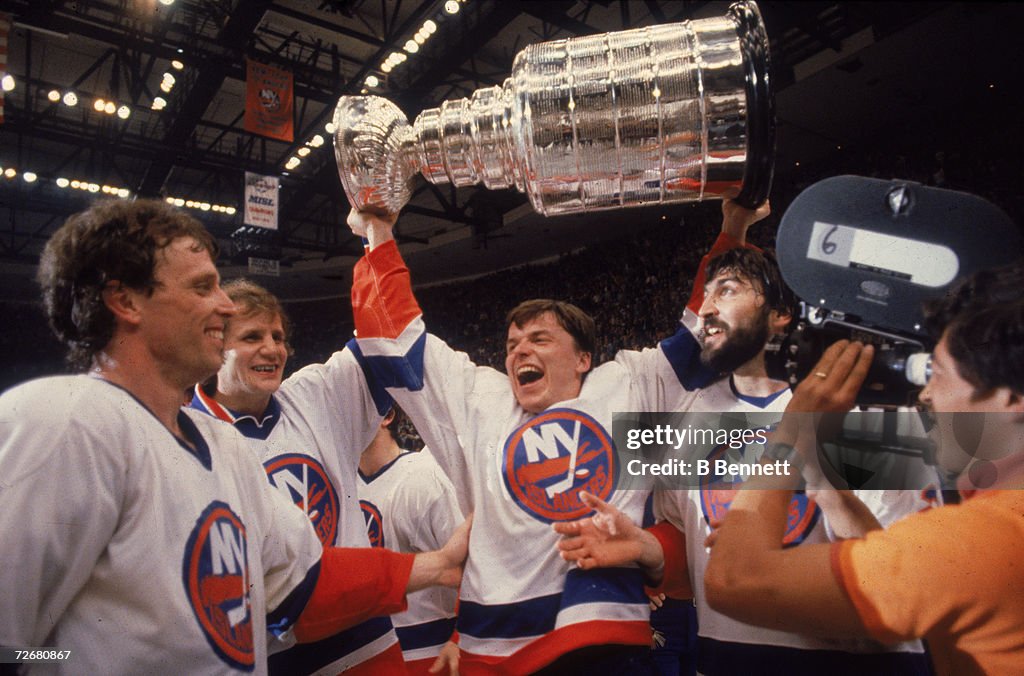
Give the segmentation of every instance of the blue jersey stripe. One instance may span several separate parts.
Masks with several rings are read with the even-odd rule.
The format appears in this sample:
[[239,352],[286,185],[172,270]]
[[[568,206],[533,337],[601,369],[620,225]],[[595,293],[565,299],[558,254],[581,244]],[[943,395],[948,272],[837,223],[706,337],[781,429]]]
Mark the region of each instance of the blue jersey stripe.
[[368,382],[376,382],[382,387],[398,387],[414,391],[420,391],[424,385],[424,359],[426,336],[425,331],[416,340],[406,353],[401,356],[364,355],[354,340],[348,344],[366,373]]
[[368,362],[355,339],[351,339],[346,346],[352,353],[361,369],[377,411],[381,416],[386,415],[393,405],[393,400],[386,390],[384,385],[376,376],[374,370]]
[[428,622],[396,628],[401,648],[406,651],[423,648],[443,645],[450,639],[455,629],[456,621],[454,617],[435,620]]
[[480,604],[460,600],[458,626],[460,633],[479,638],[510,639],[542,635],[554,630],[557,616],[561,610],[588,603],[612,603],[635,604],[646,608],[648,600],[644,592],[642,574],[637,568],[614,568],[601,570],[583,571],[575,569],[567,573],[564,592],[506,604]]
[[351,653],[385,635],[393,628],[389,617],[381,617],[369,620],[321,641],[297,645],[287,650],[269,656],[268,661],[269,673],[291,676],[295,674],[309,674]]
[[700,362],[701,347],[698,341],[686,327],[681,327],[674,335],[662,341],[659,346],[670,364],[680,383],[688,392],[705,387],[715,379],[718,374]]

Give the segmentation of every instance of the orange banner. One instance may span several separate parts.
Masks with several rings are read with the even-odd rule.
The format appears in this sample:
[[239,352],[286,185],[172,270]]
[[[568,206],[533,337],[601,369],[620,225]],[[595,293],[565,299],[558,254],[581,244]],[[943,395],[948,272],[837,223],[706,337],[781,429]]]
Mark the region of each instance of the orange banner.
[[288,142],[294,142],[293,77],[289,71],[247,59],[247,89],[244,125],[246,131]]

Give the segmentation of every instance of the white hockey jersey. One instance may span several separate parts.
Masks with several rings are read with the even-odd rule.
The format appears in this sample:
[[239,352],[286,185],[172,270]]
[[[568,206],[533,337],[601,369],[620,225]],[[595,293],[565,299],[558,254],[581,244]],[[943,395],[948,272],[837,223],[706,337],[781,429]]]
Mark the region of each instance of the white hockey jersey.
[[[707,604],[703,581],[710,552],[703,544],[711,531],[710,521],[722,519],[743,480],[733,477],[713,475],[702,481],[699,490],[656,491],[654,495],[654,515],[659,520],[666,519],[685,534],[687,562],[697,607],[699,644],[698,670],[709,675],[743,673],[927,673],[928,665],[920,640],[887,647],[870,640],[831,640],[764,628],[739,622],[716,611]],[[939,503],[938,475],[919,460],[906,458],[907,471],[919,472],[922,481],[932,481],[921,490],[858,490],[854,492],[884,526],[904,516]],[[729,376],[719,379],[703,390],[691,404],[691,411],[758,413],[782,413],[793,395],[788,388],[768,397],[751,397],[740,394]],[[835,539],[820,508],[802,493],[797,493],[791,502],[784,542],[788,547],[804,543],[826,543]],[[712,461],[721,457],[734,461],[750,461],[759,457],[764,447],[753,445],[740,450],[709,446],[700,455]]]
[[182,410],[177,420],[194,449],[177,438],[133,395],[111,383],[85,375],[39,379],[8,391],[0,399],[0,511],[8,521],[0,531],[0,644],[11,646],[51,646],[72,652],[69,661],[40,668],[70,673],[161,673],[170,668],[187,673],[267,673],[266,631],[286,631],[306,603],[314,585],[322,548],[304,514],[267,484],[264,473],[242,437],[229,426],[193,411]]
[[[334,353],[326,363],[305,366],[284,381],[260,419],[228,410],[197,386],[190,406],[231,423],[248,438],[252,450],[263,465],[271,485],[306,512],[323,544],[345,547],[370,547],[358,501],[358,466],[360,455],[373,438],[384,413],[390,408],[390,398],[383,392],[372,393],[360,366],[349,349]],[[277,673],[314,673],[322,669],[335,673],[365,662],[398,643],[389,618],[374,618],[325,640],[280,650],[271,655],[271,671]]]
[[[463,518],[452,485],[429,452],[405,452],[369,477],[360,472],[359,497],[369,539],[372,545],[407,553],[417,553],[441,549]],[[426,672],[455,629],[456,589],[432,587],[407,594],[408,610],[392,616],[407,665],[418,672]]]
[[516,402],[507,376],[491,368],[480,367],[427,332],[411,293],[406,270],[393,242],[371,251],[356,267],[353,295],[360,358],[406,411],[454,485],[471,493],[464,506],[475,511],[469,555],[460,592],[458,626],[464,671],[524,673],[538,669],[564,653],[593,644],[650,644],[649,611],[640,572],[634,568],[580,571],[559,558],[551,522],[578,519],[591,513],[578,497],[582,489],[606,499],[639,523],[648,492],[615,489],[620,471],[610,433],[613,412],[666,410],[708,383],[713,375],[699,363],[699,344],[686,328],[654,349],[620,352],[614,361],[598,366],[587,376],[578,397],[557,404],[537,415],[528,414]]

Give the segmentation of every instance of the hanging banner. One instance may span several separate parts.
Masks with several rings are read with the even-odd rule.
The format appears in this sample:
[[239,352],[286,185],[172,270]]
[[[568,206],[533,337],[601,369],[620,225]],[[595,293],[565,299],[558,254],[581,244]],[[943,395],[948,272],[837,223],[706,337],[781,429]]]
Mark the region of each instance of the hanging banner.
[[277,230],[278,226],[279,181],[277,177],[264,176],[246,171],[245,176],[245,194],[244,221],[245,225]]
[[244,127],[246,131],[292,143],[294,138],[293,123],[293,77],[290,71],[246,59],[247,71],[246,103],[244,117]]
[[280,277],[280,264],[277,260],[253,257],[248,257],[248,265],[249,273],[253,275],[259,275]]

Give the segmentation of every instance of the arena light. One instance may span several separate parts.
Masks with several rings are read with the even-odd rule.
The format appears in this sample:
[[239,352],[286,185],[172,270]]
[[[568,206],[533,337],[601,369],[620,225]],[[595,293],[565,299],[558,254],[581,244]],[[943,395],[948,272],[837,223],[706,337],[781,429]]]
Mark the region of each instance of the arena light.
[[303,147],[299,148],[297,152],[298,156],[303,157],[304,157],[308,156],[311,151],[309,147]]
[[176,70],[181,70],[185,67],[182,61],[176,59],[171,61],[171,66]]
[[9,167],[4,170],[4,176],[9,179],[13,178],[18,174],[14,168]]
[[69,187],[70,183],[69,179],[62,177],[58,177],[55,182],[57,186],[61,188],[65,188]]
[[236,208],[232,206],[230,206],[226,208],[226,213],[229,215],[234,215],[236,212]]
[[130,108],[126,105],[121,105],[117,110],[117,115],[120,119],[125,120],[130,116],[131,112]]
[[157,111],[162,110],[167,106],[167,102],[164,98],[160,97],[155,97],[152,102],[151,109]]
[[285,165],[286,170],[292,170],[296,168],[302,162],[299,158],[294,156],[289,159]]
[[23,178],[25,182],[30,183],[34,183],[38,178],[37,174],[31,171],[27,171],[23,173]]
[[74,189],[80,189],[81,186],[81,182],[79,180],[75,179],[70,182],[70,187]]
[[111,101],[107,101],[103,109],[106,114],[110,115],[114,114],[116,110],[116,105]]
[[423,29],[414,34],[413,39],[416,43],[420,45],[424,44],[426,40],[429,36],[424,34]]
[[336,125],[332,122],[328,122],[325,126],[325,131],[329,134],[333,135],[336,131]]
[[160,83],[159,89],[165,93],[169,93],[174,85],[165,80]]
[[47,95],[48,100],[54,103],[59,102],[61,98],[61,95],[59,91],[54,89],[49,91]]
[[106,103],[104,99],[100,98],[96,98],[93,105],[94,110],[98,112],[103,112]]
[[76,106],[78,102],[78,98],[75,92],[69,91],[63,95],[62,100],[64,104],[70,107]]
[[458,13],[460,8],[459,2],[456,0],[448,0],[445,2],[444,9],[448,14],[453,15]]
[[391,64],[385,61],[386,62],[382,63],[380,69],[385,73],[390,73],[392,69],[392,68]]
[[404,50],[410,54],[418,52],[419,48],[419,44],[415,40],[411,39],[404,44]]
[[173,4],[175,0],[159,0],[160,4],[164,5],[165,6],[169,6]]
[[5,92],[9,92],[14,90],[16,86],[15,80],[13,76],[9,74],[5,74],[1,80],[0,78],[0,88]]
[[324,142],[324,138],[319,134],[315,134],[312,138],[308,144],[316,148],[323,146]]
[[100,190],[100,186],[97,184],[93,183],[89,183],[87,187],[88,191],[94,193],[98,192]]
[[429,19],[424,22],[423,26],[423,30],[425,31],[427,36],[431,35],[436,32],[437,28],[437,24],[432,20]]
[[123,199],[129,197],[130,193],[130,191],[126,188],[119,188],[117,191],[117,196]]
[[174,198],[173,202],[175,207],[181,207],[185,205],[185,200],[181,198]]

